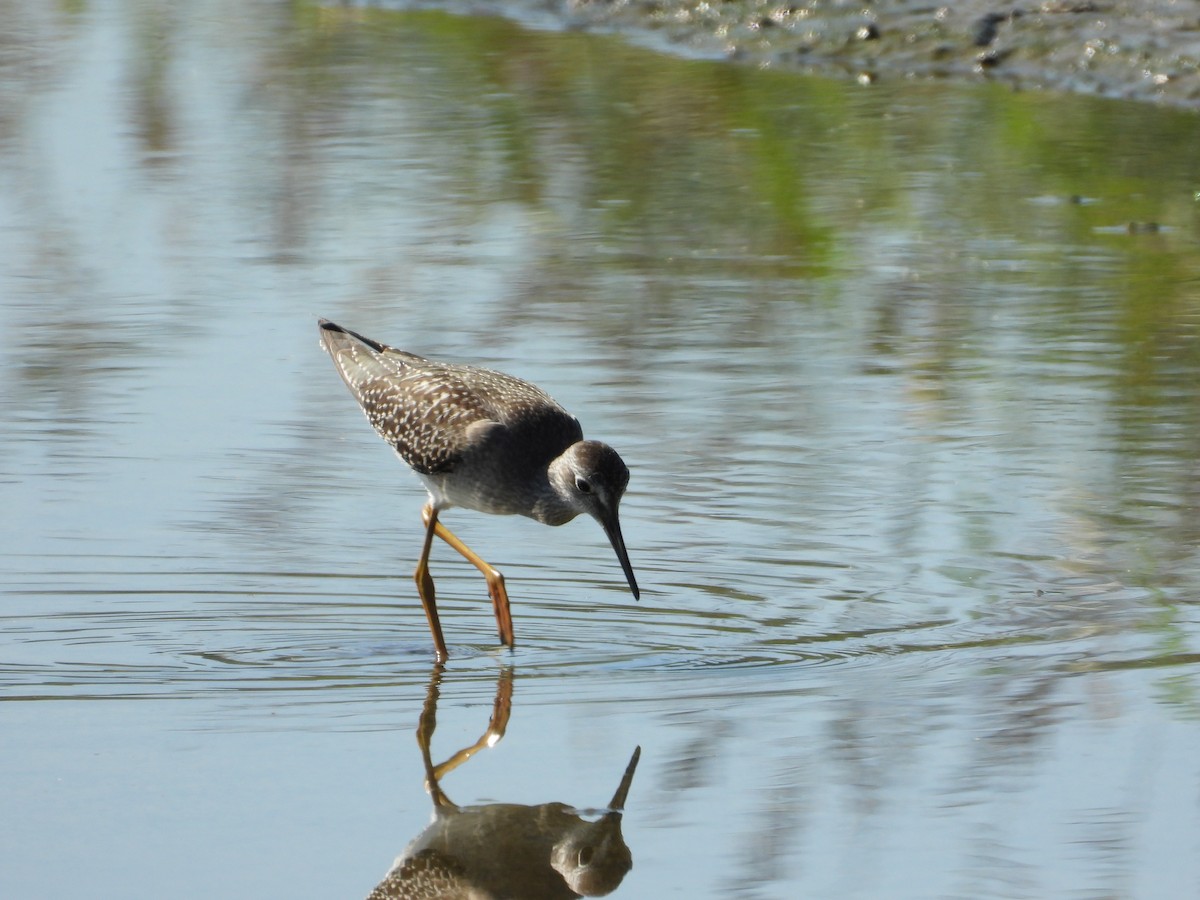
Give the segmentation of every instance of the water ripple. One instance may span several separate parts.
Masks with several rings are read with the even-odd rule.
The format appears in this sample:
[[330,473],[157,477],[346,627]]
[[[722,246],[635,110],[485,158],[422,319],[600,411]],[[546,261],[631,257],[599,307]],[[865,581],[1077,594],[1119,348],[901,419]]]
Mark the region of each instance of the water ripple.
[[[689,678],[697,673],[770,671],[774,690],[819,683],[833,673],[863,668],[913,675],[1004,665],[1016,660],[1065,673],[1092,669],[1185,666],[1196,662],[1190,652],[1166,652],[1128,627],[1145,615],[1145,594],[1117,583],[1073,577],[1047,583],[1040,591],[1015,594],[972,616],[912,614],[923,605],[878,595],[803,600],[790,609],[748,592],[681,582],[659,586],[636,604],[617,588],[589,591],[583,581],[524,578],[513,605],[519,645],[511,652],[495,646],[491,613],[481,582],[470,573],[452,572],[439,577],[440,607],[452,650],[451,670],[488,676],[499,666],[514,666],[523,678],[558,680],[543,702],[578,689],[565,675],[586,669],[612,673],[605,690],[632,700],[649,700],[639,680],[651,674],[658,691],[707,693]],[[76,571],[60,579],[69,587],[40,585],[35,575],[6,591],[5,646],[0,672],[6,699],[183,698],[214,693],[241,695],[272,691],[288,702],[307,702],[322,695],[336,703],[340,689],[386,689],[423,682],[433,659],[426,624],[408,579],[389,576],[239,571],[131,571],[124,573]],[[595,700],[614,699],[592,685]]]

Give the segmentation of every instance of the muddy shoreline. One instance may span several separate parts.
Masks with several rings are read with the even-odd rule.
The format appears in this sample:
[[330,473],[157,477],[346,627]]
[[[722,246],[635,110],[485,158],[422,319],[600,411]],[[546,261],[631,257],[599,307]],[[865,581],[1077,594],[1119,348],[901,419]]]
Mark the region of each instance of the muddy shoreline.
[[936,3],[907,0],[810,0],[790,3],[755,0],[616,0],[609,2],[522,0],[499,2],[448,4],[458,11],[506,15],[538,26],[620,32],[634,40],[691,55],[724,57],[753,65],[777,67],[868,82],[903,80],[1001,81],[1017,88],[1081,93],[1200,109],[1200,4],[1192,0],[1061,0],[1008,4],[976,0]]

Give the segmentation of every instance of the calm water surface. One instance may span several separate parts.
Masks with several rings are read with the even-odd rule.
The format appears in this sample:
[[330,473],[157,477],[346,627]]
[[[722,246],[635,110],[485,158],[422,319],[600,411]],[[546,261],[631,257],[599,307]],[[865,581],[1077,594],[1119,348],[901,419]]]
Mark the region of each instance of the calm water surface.
[[[1200,118],[1174,111],[989,89],[849,85],[652,55],[610,39],[523,31],[498,20],[268,3],[113,1],[10,8],[0,58],[0,285],[7,341],[0,355],[0,778],[0,896],[162,897],[364,897],[431,816],[416,728],[433,684],[438,696],[435,762],[477,742],[510,685],[506,734],[442,780],[455,802],[605,806],[635,746],[643,748],[622,828],[635,862],[617,895],[639,897],[1138,898],[1200,893],[1200,206]],[[558,529],[454,510],[445,521],[508,575],[519,646],[498,652],[482,579],[442,546],[433,559],[452,662],[439,674],[410,577],[420,546],[422,489],[372,434],[315,340],[319,314],[415,352],[487,364],[538,381],[622,453],[634,473],[621,513],[643,600],[634,604],[602,532],[589,521]]]

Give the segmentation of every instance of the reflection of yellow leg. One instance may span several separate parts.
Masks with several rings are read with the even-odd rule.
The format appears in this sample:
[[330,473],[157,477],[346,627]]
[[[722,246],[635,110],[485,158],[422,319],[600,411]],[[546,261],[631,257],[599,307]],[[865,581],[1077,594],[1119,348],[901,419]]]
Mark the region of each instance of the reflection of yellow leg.
[[493,712],[486,731],[474,745],[459,751],[442,764],[434,766],[431,755],[431,742],[436,726],[436,713],[439,696],[440,681],[444,670],[442,663],[436,663],[431,676],[423,709],[419,719],[416,735],[426,773],[426,786],[437,808],[453,809],[457,808],[441,789],[440,778],[470,758],[480,749],[493,746],[503,737],[511,712],[513,685],[513,670],[507,667],[501,670],[497,684]]
[[431,740],[436,727],[436,714],[440,682],[444,668],[440,661],[435,664],[428,687],[426,699],[420,716],[416,733],[417,742],[421,752],[426,774],[425,783],[436,808],[456,809],[455,804],[442,792],[431,756]]
[[[422,559],[426,564],[425,576],[428,580],[427,564],[428,552],[431,535],[435,533],[476,567],[485,577],[493,606],[501,643],[509,647],[514,646],[514,635],[509,600],[505,586],[503,575],[471,550],[456,536],[437,521],[437,511],[428,503],[423,510],[423,517],[428,529],[425,548]],[[430,597],[432,597],[432,582],[429,578]]]
[[434,583],[429,572],[428,563],[431,550],[433,536],[439,527],[437,521],[437,510],[427,504],[423,511],[423,516],[427,529],[422,551],[414,575],[414,579],[424,608],[435,645],[437,661],[442,662],[448,658],[448,652],[443,635],[436,606]]
[[435,778],[439,779],[475,755],[479,750],[494,746],[504,735],[511,712],[513,685],[513,669],[505,667],[501,672],[499,677],[493,711],[486,731],[474,744],[458,751],[445,761],[433,768]]

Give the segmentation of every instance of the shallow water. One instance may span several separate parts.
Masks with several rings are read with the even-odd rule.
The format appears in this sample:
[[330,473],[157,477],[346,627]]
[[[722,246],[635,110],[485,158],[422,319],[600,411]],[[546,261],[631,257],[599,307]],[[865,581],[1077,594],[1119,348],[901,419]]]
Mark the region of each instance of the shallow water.
[[[0,95],[0,280],[8,337],[0,362],[0,652],[1,896],[114,896],[365,896],[431,815],[415,731],[433,679],[440,687],[432,755],[439,762],[483,735],[508,670],[513,704],[504,737],[443,779],[455,802],[604,806],[636,745],[643,748],[623,825],[634,863],[618,897],[1185,897],[1200,887],[1197,448],[1200,444],[1199,118],[1137,105],[941,87],[871,89],[652,54],[607,38],[523,31],[494,19],[205,1],[182,8],[118,0],[76,8],[11,10]],[[508,576],[518,647],[498,651],[482,578],[440,546],[433,564],[452,661],[439,672],[410,576],[421,541],[421,488],[370,431],[315,340],[318,314],[419,353],[484,364],[538,381],[624,456],[634,474],[621,513],[643,600],[634,603],[601,531],[589,521],[558,528],[452,510],[444,521]]]

